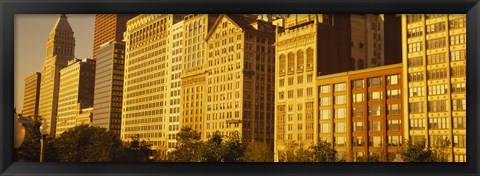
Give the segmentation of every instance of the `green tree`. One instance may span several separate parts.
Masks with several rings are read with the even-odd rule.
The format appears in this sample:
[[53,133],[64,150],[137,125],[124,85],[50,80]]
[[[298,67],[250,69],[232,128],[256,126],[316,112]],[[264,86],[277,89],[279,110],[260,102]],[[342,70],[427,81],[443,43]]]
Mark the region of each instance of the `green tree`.
[[127,145],[122,147],[121,157],[119,157],[119,161],[126,162],[152,162],[154,158],[155,152],[151,149],[151,145],[146,142],[145,140],[140,141],[138,136],[132,138],[132,141],[128,142]]
[[331,144],[325,141],[321,140],[318,144],[310,147],[308,148],[311,150],[312,160],[314,162],[336,162],[337,160],[337,152],[331,145]]
[[286,146],[279,156],[279,161],[284,162],[311,162],[312,159],[311,154],[304,145],[303,143],[298,143],[294,141],[290,141],[292,142],[288,142],[284,145]]
[[200,133],[194,130],[193,130],[189,127],[183,127],[177,136],[177,141],[178,145],[176,148],[176,150],[170,153],[170,159],[171,161],[180,162],[197,162],[201,160],[201,158],[199,158],[200,148],[203,147],[203,142],[200,141]]
[[426,143],[425,140],[413,144],[410,140],[405,146],[406,146],[401,153],[402,157],[405,162],[436,162],[436,157],[434,153],[430,149],[426,147]]
[[266,143],[254,141],[251,142],[247,145],[243,159],[244,161],[249,162],[273,162],[274,160],[274,156],[273,151],[271,148],[271,146]]
[[41,135],[39,129],[39,128],[41,124],[39,117],[35,117],[32,122],[32,123],[25,126],[25,138],[23,142],[20,147],[16,150],[15,157],[15,161],[20,162],[39,162],[40,156],[40,145],[41,145],[40,141]]
[[241,162],[245,152],[245,148],[241,141],[238,133],[234,133],[227,138],[229,139],[225,141],[222,146],[222,151],[223,157],[222,161],[225,162]]

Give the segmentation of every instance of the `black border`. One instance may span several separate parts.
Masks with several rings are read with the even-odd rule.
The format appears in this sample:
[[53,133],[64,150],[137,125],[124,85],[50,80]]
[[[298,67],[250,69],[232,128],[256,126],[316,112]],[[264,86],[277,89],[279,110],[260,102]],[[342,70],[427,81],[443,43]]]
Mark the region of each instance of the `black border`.
[[[194,175],[198,176],[217,175],[257,175],[268,176],[287,175],[291,176],[324,175],[432,175],[480,175],[478,164],[480,156],[478,151],[480,138],[478,105],[479,101],[479,51],[480,5],[479,0],[333,0],[316,1],[312,0],[174,0],[121,0],[117,1],[109,0],[100,1],[90,0],[44,0],[40,1],[30,0],[0,0],[0,24],[1,28],[0,41],[0,134],[0,172],[4,175],[170,175]],[[13,145],[13,89],[14,61],[13,46],[14,14],[57,14],[64,13],[69,14],[122,13],[193,13],[199,13],[467,13],[467,108],[467,163],[76,163],[72,164],[60,163],[12,163]]]

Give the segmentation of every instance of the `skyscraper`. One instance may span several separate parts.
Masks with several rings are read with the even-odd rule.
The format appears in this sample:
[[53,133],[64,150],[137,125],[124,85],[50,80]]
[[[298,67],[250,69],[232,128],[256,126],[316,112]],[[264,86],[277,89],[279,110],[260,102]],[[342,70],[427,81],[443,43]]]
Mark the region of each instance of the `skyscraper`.
[[66,67],[69,60],[74,58],[75,42],[74,33],[69,23],[65,14],[62,14],[58,19],[52,30],[51,29],[47,43],[45,61],[42,67],[41,75],[42,75],[40,90],[39,114],[46,122],[50,128],[47,130],[51,137],[55,135],[57,112],[58,98],[60,78],[60,70]]
[[275,27],[271,23],[240,15],[223,14],[218,17],[205,39],[207,42],[207,50],[205,64],[206,72],[205,101],[206,107],[204,124],[205,123],[204,129],[207,138],[213,135],[218,131],[222,135],[230,135],[234,133],[238,133],[240,138],[245,142],[257,141],[269,144],[273,147],[273,130],[274,77],[275,66],[274,55],[275,49],[273,45],[275,41]]
[[38,114],[39,99],[40,91],[41,73],[37,72],[36,72],[26,78],[25,79],[25,83],[24,98],[23,105],[22,116],[29,116],[33,118],[35,115],[39,115]]
[[80,123],[76,122],[85,119],[78,116],[84,116],[84,109],[93,107],[93,98],[95,75],[95,60],[86,58],[84,59],[74,59],[69,61],[68,66],[60,71],[59,95],[58,98],[58,109],[56,134],[57,136]]
[[123,95],[125,48],[125,43],[121,41],[110,41],[100,46],[97,55],[96,61],[94,99],[94,104],[92,125],[95,126],[101,127],[114,132],[120,135],[121,125],[122,103]]
[[94,41],[93,50],[93,59],[97,59],[98,51],[100,48],[100,46],[108,42],[115,41],[123,41],[123,34],[126,30],[126,22],[130,19],[136,16],[136,14],[97,14],[95,17]]
[[427,142],[427,147],[438,147],[442,141],[448,141],[447,149],[448,156],[442,159],[457,162],[466,162],[466,60],[466,14],[407,14],[402,16],[403,71],[404,79],[403,89],[408,90],[408,94],[404,94],[404,107],[405,121],[409,122],[404,128],[406,138],[414,143],[424,140]]

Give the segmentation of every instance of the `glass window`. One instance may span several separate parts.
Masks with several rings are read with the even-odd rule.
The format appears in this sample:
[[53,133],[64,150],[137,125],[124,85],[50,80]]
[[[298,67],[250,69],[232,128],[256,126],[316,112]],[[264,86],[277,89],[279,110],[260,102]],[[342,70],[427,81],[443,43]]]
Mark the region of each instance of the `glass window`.
[[345,118],[346,114],[346,109],[344,108],[338,108],[336,109],[335,110],[335,115],[334,113],[335,118]]
[[399,115],[400,113],[400,104],[388,104],[388,109],[387,114],[390,115]]
[[320,100],[320,106],[329,106],[330,104],[330,97],[321,97]]
[[375,77],[377,78],[371,78],[367,79],[369,80],[369,87],[376,87],[380,86],[381,78],[379,77]]
[[341,136],[337,136],[336,138],[335,136],[335,147],[345,147],[345,137]]
[[388,120],[388,130],[393,131],[399,131],[400,129],[400,121],[402,120]]
[[466,129],[466,118],[464,117],[454,117],[453,120],[453,128],[456,129]]
[[353,131],[356,132],[363,132],[363,128],[364,130],[363,126],[363,122],[353,122],[354,126],[353,124]]
[[387,93],[387,99],[396,99],[400,98],[400,89],[394,89],[392,90],[388,90]]
[[374,92],[369,92],[369,99],[370,101],[375,100],[381,100],[382,98],[382,92],[380,91],[376,91]]
[[322,85],[324,86],[320,86],[320,93],[329,93],[330,91],[330,85]]
[[369,106],[369,114],[367,115],[372,116],[380,116],[381,114],[381,106],[377,105],[378,106]]
[[369,131],[381,131],[382,129],[382,125],[381,121],[369,121]]
[[400,136],[388,136],[388,146],[401,146],[402,141],[402,137]]
[[391,75],[387,77],[387,81],[388,85],[395,85],[399,83],[400,79],[400,75]]
[[363,117],[363,107],[353,107],[352,113],[353,111],[353,117]]
[[337,95],[339,96],[335,96],[335,105],[344,104],[346,104],[346,96],[344,95]]
[[320,113],[320,119],[323,120],[330,119],[330,110],[328,109],[323,109],[325,110],[321,110]]
[[464,135],[455,135],[454,138],[454,147],[456,147],[465,148],[466,146],[466,136]]
[[363,96],[364,98],[363,94],[364,95],[363,93],[359,93],[357,94],[353,94],[353,98],[352,96],[353,100],[353,103],[356,103],[363,102]]
[[359,89],[363,88],[363,80],[356,80],[352,81],[352,89]]
[[383,137],[381,136],[373,136],[369,137],[369,146],[376,147],[381,147],[383,142]]
[[341,91],[345,91],[346,89],[346,84],[344,83],[338,83],[340,84],[335,84],[334,87],[334,91],[336,92]]
[[338,133],[342,133],[346,132],[346,126],[345,122],[339,122],[335,123],[335,132]]
[[330,131],[330,124],[328,123],[321,123],[320,128],[321,128],[320,131],[322,133],[329,133]]

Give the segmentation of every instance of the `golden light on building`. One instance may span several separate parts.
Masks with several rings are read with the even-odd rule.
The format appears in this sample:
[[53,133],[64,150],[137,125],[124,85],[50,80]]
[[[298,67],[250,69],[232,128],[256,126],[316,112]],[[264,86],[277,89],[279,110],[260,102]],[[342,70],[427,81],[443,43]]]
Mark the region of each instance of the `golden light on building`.
[[123,34],[126,30],[126,22],[130,19],[136,16],[138,14],[96,14],[95,17],[94,35],[93,52],[93,59],[97,59],[98,52],[101,46],[102,45],[109,42],[115,41],[119,42],[123,40]]
[[40,91],[41,73],[37,72],[36,72],[24,79],[25,84],[24,95],[23,105],[22,116],[28,116],[32,118],[37,115],[38,115],[39,99]]
[[414,143],[425,140],[428,147],[436,147],[441,139],[445,139],[449,141],[447,148],[449,153],[445,160],[457,162],[466,162],[466,60],[466,14],[407,14],[402,16],[403,73],[404,79],[403,89],[409,93],[404,95],[404,107],[405,121],[409,123],[405,127],[405,137]]

